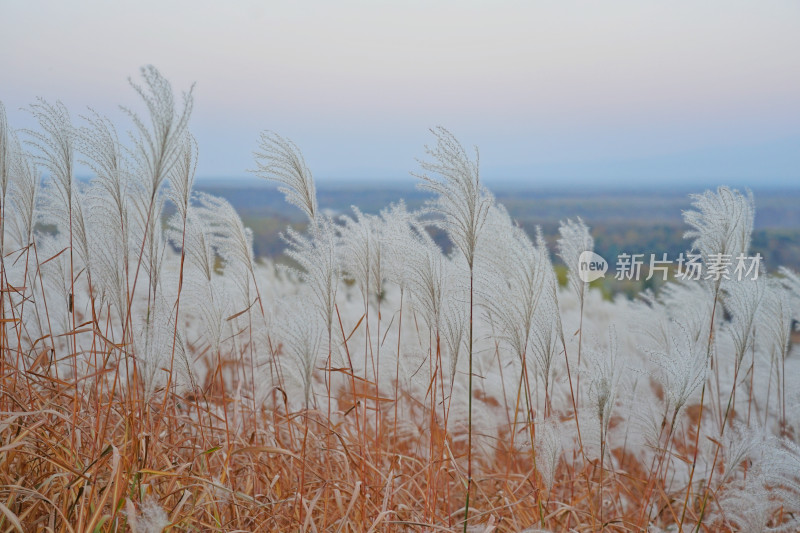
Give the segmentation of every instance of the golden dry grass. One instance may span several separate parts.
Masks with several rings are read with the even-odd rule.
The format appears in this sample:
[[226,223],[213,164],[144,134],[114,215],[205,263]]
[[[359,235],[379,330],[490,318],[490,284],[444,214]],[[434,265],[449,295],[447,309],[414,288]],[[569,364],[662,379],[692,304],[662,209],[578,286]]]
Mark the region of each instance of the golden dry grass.
[[[380,432],[355,420],[361,408],[352,409],[352,390],[340,390],[343,418],[336,424],[329,423],[325,414],[311,410],[286,414],[282,409],[253,411],[249,404],[211,387],[203,397],[172,396],[145,403],[110,390],[75,396],[75,384],[49,377],[46,371],[21,373],[4,363],[2,381],[2,424],[0,428],[0,527],[4,531],[125,531],[130,511],[150,496],[166,511],[173,531],[459,531],[463,512],[465,446],[459,445],[421,409],[405,403],[406,420],[418,426],[416,437],[394,433],[385,401]],[[571,456],[561,462],[553,492],[548,494],[535,471],[532,454],[507,449],[508,435],[497,435],[494,454],[475,454],[479,472],[473,484],[471,523],[477,531],[516,531],[537,527],[551,531],[640,531],[644,526],[642,508],[653,497],[663,522],[678,522],[682,506],[681,495],[663,493],[664,480],[648,481],[649,465],[642,465],[622,450],[613,451],[621,468],[604,476],[604,524],[600,524],[598,493],[599,465]],[[678,460],[691,461],[691,442],[672,451]],[[358,404],[368,406],[368,420],[374,420],[374,407],[362,392]],[[230,418],[241,421],[240,431],[230,431]],[[688,512],[697,513],[698,500]]]

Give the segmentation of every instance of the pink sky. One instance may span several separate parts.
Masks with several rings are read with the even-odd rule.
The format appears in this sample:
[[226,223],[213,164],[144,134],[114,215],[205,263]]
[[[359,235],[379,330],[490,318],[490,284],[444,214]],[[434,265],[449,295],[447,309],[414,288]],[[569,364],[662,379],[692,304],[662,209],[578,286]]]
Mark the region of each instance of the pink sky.
[[18,110],[38,96],[66,101],[76,116],[88,105],[117,117],[116,104],[136,104],[126,80],[145,64],[155,64],[180,90],[197,81],[193,129],[201,145],[200,176],[241,176],[250,168],[259,130],[272,129],[296,140],[319,178],[404,178],[414,167],[431,125],[445,124],[467,144],[478,144],[487,177],[533,180],[661,179],[749,181],[761,176],[776,183],[797,182],[800,171],[800,2],[772,1],[447,2],[179,2],[140,0],[134,2],[5,0],[0,3],[0,95],[13,126],[30,126],[30,118]]

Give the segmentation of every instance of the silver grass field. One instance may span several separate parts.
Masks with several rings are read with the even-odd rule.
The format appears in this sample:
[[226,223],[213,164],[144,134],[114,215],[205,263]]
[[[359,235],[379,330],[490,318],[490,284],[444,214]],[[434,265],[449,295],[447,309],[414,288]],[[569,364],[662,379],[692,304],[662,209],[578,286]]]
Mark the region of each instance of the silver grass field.
[[[400,199],[376,214],[331,215],[318,205],[313,174],[295,143],[268,130],[255,140],[251,173],[272,182],[307,219],[307,230],[283,233],[290,268],[254,256],[251,232],[228,201],[193,190],[195,167],[202,150],[189,132],[193,90],[178,95],[155,67],[144,67],[132,86],[128,123],[118,125],[92,110],[77,112],[39,99],[28,108],[39,127],[29,131],[12,128],[0,103],[0,525],[1,531],[362,531],[696,531],[792,532],[800,530],[800,357],[790,341],[800,313],[800,276],[787,269],[763,263],[756,279],[671,280],[658,291],[608,301],[579,277],[579,256],[594,247],[591,230],[581,218],[563,220],[555,243],[522,230],[482,183],[479,156],[443,127],[434,128],[412,174],[431,199],[422,210],[409,211]],[[692,195],[692,209],[684,212],[686,248],[710,264],[715,256],[749,255],[756,201],[750,193],[722,187]],[[453,248],[445,254],[430,230],[444,231]],[[568,267],[567,283],[561,286],[552,262]],[[91,169],[90,180],[75,177],[78,163]]]

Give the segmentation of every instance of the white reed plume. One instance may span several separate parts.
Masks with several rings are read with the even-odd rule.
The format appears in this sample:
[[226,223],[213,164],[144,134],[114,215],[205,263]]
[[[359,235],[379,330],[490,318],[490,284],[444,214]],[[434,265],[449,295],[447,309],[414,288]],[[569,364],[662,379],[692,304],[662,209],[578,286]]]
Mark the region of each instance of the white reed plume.
[[603,519],[603,489],[604,459],[607,451],[608,435],[613,410],[616,404],[621,376],[621,369],[618,363],[618,342],[615,330],[612,326],[609,330],[609,344],[607,353],[591,352],[587,358],[589,378],[589,385],[587,395],[590,409],[596,417],[600,431],[600,474],[598,492],[600,523]]
[[[86,221],[83,215],[83,204],[80,200],[79,189],[74,176],[75,154],[74,147],[75,133],[68,110],[62,103],[50,104],[40,99],[37,103],[30,106],[30,111],[37,120],[42,131],[28,131],[30,145],[34,147],[38,163],[50,172],[50,185],[42,190],[45,205],[41,212],[44,219],[56,225],[60,238],[64,239],[64,244],[59,251],[68,248],[68,266],[62,271],[65,289],[65,297],[68,303],[62,315],[56,320],[64,320],[65,325],[71,323],[71,331],[77,329],[77,321],[73,306],[75,295],[76,267],[74,255],[75,250],[88,269],[90,264],[88,236],[86,229]],[[78,347],[76,335],[71,337],[71,352],[77,355]],[[78,370],[77,357],[72,357],[72,372],[77,378]],[[88,270],[89,287],[91,291],[91,271]],[[77,394],[77,380],[75,386]]]
[[[184,239],[183,250],[186,256],[187,267],[198,271],[204,281],[210,281],[214,273],[216,256],[214,249],[214,238],[207,222],[207,215],[203,207],[198,205],[190,205],[187,214],[186,230]],[[170,234],[170,239],[175,246],[180,246],[181,235],[179,226],[173,224]]]
[[286,201],[300,208],[307,216],[312,223],[317,217],[317,203],[315,183],[311,172],[307,166],[300,150],[291,140],[282,137],[273,132],[266,131],[261,133],[259,144],[259,150],[254,153],[257,164],[257,169],[250,171],[258,176],[280,184],[278,190],[286,196]]
[[[726,187],[719,187],[716,192],[708,191],[698,195],[691,195],[695,209],[683,213],[684,221],[693,229],[685,233],[684,237],[693,239],[692,248],[700,252],[705,264],[720,267],[724,261],[736,260],[748,252],[753,225],[754,213],[754,204],[752,195],[749,191],[747,196]],[[688,506],[689,496],[696,467],[700,433],[699,426],[702,422],[705,402],[705,384],[703,384],[695,443],[695,449],[679,527],[682,528]],[[713,300],[706,353],[707,360],[713,358],[714,326],[715,312],[724,276],[721,275],[705,282],[712,287]]]
[[86,194],[91,206],[91,215],[104,227],[102,231],[117,243],[107,242],[95,248],[95,254],[101,253],[110,244],[120,256],[115,259],[122,265],[123,274],[127,277],[130,262],[132,226],[129,219],[131,206],[131,174],[128,162],[114,126],[110,120],[93,111],[84,119],[88,125],[78,128],[76,140],[77,149],[86,157],[81,161],[93,170],[95,175]]
[[451,133],[441,126],[430,131],[436,136],[437,144],[433,148],[426,146],[426,153],[433,159],[429,161],[419,161],[424,173],[416,175],[422,180],[419,187],[436,195],[431,202],[432,209],[443,217],[442,224],[454,244],[461,252],[466,259],[470,275],[470,311],[468,351],[469,357],[468,418],[468,477],[465,508],[464,531],[466,533],[469,514],[469,495],[472,483],[472,393],[473,371],[473,271],[475,255],[479,240],[489,209],[493,203],[492,195],[481,185],[477,148],[474,162],[470,159],[463,147]]
[[366,312],[370,295],[370,288],[373,282],[373,270],[379,244],[375,234],[373,217],[364,214],[357,208],[353,206],[354,218],[346,216],[342,217],[343,226],[341,232],[342,252],[341,257],[343,270],[346,277],[354,282],[361,293]]
[[[788,355],[792,330],[792,322],[798,310],[792,307],[789,293],[785,288],[792,278],[786,278],[782,280],[775,278],[769,278],[766,290],[760,309],[760,319],[757,323],[759,330],[767,334],[770,346],[780,357],[785,359]],[[788,272],[785,268],[782,272]]]
[[746,480],[737,486],[726,489],[719,498],[719,503],[723,512],[720,521],[733,527],[733,530],[751,533],[765,533],[779,531],[791,531],[788,529],[780,528],[776,529],[768,526],[773,517],[776,509],[780,506],[780,502],[776,500],[764,486],[763,481],[759,476],[751,475]]
[[[102,197],[102,202],[98,202],[98,208],[105,210],[104,217],[116,226],[120,238],[127,243],[129,231],[128,224],[128,199],[131,175],[128,162],[114,126],[109,119],[93,111],[84,119],[87,125],[78,129],[76,141],[78,150],[86,157],[80,161],[92,169],[95,175],[93,182],[97,189],[91,195]],[[127,244],[124,248],[127,254]]]
[[561,427],[559,422],[551,419],[544,421],[537,421],[537,431],[535,443],[536,457],[536,467],[549,494],[555,484],[556,474],[563,450],[561,441],[562,437]]
[[[381,223],[379,227],[381,247],[380,271],[382,276],[400,286],[402,290],[408,286],[411,274],[408,264],[409,251],[418,244],[417,236],[419,231],[416,220],[415,215],[409,212],[403,200],[392,204],[387,208],[382,210],[380,214]],[[378,280],[378,272],[374,269],[376,280]]]
[[766,339],[766,343],[771,364],[776,369],[778,380],[778,386],[780,421],[782,429],[786,424],[786,360],[789,354],[791,344],[792,324],[792,311],[788,292],[778,279],[769,279],[766,292],[762,301],[760,316],[756,326],[761,336]]
[[455,297],[451,297],[446,300],[443,313],[443,328],[441,329],[442,337],[448,350],[449,356],[449,368],[450,384],[451,394],[453,389],[459,357],[466,346],[466,334],[469,317],[469,310],[465,302],[461,298]]
[[50,186],[43,190],[46,208],[41,211],[47,217],[46,222],[55,224],[61,234],[68,238],[70,249],[70,276],[73,268],[72,257],[73,250],[77,251],[85,265],[89,265],[89,245],[80,184],[76,181],[74,176],[76,131],[72,124],[68,110],[61,102],[51,104],[41,99],[37,103],[30,106],[31,112],[38,121],[42,131],[26,131],[31,138],[29,142],[36,150],[37,162],[50,172]]
[[309,236],[305,236],[289,227],[282,237],[289,247],[286,253],[301,266],[300,278],[308,284],[314,297],[315,307],[323,319],[328,338],[329,368],[333,349],[333,327],[339,279],[341,271],[339,253],[339,236],[335,223],[328,217],[318,212],[315,182],[300,150],[293,142],[267,130],[260,135],[259,150],[254,153],[258,167],[251,171],[258,176],[279,183],[279,191],[284,194],[288,202],[300,208],[309,219]]
[[733,382],[724,416],[722,420],[721,430],[723,431],[735,399],[735,393],[742,361],[747,351],[751,349],[754,345],[757,318],[767,285],[766,278],[762,276],[756,279],[731,280],[722,284],[724,292],[723,304],[732,318],[727,327],[734,344],[734,369]]
[[[678,321],[685,330],[692,342],[702,346],[708,342],[709,332],[712,326],[711,320],[714,309],[714,300],[713,287],[708,284],[690,280],[679,280],[663,287],[658,296],[658,301],[652,304],[654,309],[661,313],[661,318],[654,318],[652,322],[661,326],[669,326],[670,321]],[[667,343],[669,335],[662,335],[662,340]],[[644,333],[648,333],[648,329],[644,329]]]
[[289,227],[283,237],[288,246],[286,254],[300,266],[300,270],[295,271],[303,282],[309,286],[314,300],[314,307],[324,320],[326,330],[331,336],[336,310],[336,299],[341,271],[340,260],[338,254],[339,240],[335,223],[327,217],[320,216],[316,225],[311,228],[310,235],[306,236]]
[[[145,398],[150,398],[161,387],[165,386],[169,379],[181,390],[194,388],[195,378],[182,336],[175,337],[174,332],[175,328],[174,319],[170,311],[170,303],[159,296],[154,299],[148,310],[134,321],[137,326],[134,330],[137,334],[134,341],[135,352],[138,363],[138,371],[143,381]],[[169,378],[168,374],[172,362],[173,345],[174,347],[175,375]]]
[[[94,241],[98,244],[94,249],[92,255],[97,293],[100,302],[111,305],[118,314],[120,324],[124,329],[124,322],[128,314],[129,306],[132,302],[128,298],[128,283],[125,259],[128,251],[125,247],[125,241],[119,239],[119,229],[115,224],[101,223],[93,224],[93,231]],[[102,216],[109,213],[99,207],[94,207],[98,219],[103,220]]]
[[279,322],[278,328],[280,337],[284,340],[286,351],[302,384],[305,407],[309,409],[313,396],[313,388],[314,370],[321,353],[321,349],[324,337],[323,324],[307,306],[299,299],[290,310]]
[[757,492],[759,500],[753,501],[744,513],[745,517],[762,518],[768,522],[774,518],[774,511],[779,508],[788,516],[774,527],[763,528],[763,531],[795,532],[800,528],[800,476],[800,446],[788,438],[779,439],[775,437],[767,438],[759,450],[761,456],[747,476],[748,482],[752,479],[762,488]]
[[588,283],[584,282],[579,275],[579,257],[584,251],[594,251],[594,241],[590,234],[589,229],[579,216],[575,221],[568,219],[560,224],[559,229],[560,237],[557,242],[558,254],[567,267],[569,284],[577,295],[582,309]]
[[557,370],[556,357],[560,354],[558,321],[552,318],[559,314],[556,301],[547,294],[538,305],[540,310],[533,323],[530,341],[530,350],[536,363],[535,367],[537,376],[541,380],[545,394],[545,412],[548,416],[551,410],[552,390],[557,377]]
[[442,254],[441,250],[422,226],[417,226],[415,242],[406,247],[404,251],[408,284],[413,297],[413,306],[422,316],[429,328],[436,332],[441,331],[444,303],[448,290],[448,277],[451,267],[447,258]]
[[129,79],[130,84],[143,100],[147,108],[149,116],[149,125],[137,114],[127,108],[123,108],[130,117],[136,128],[137,135],[133,139],[135,147],[134,154],[138,169],[150,198],[154,198],[164,180],[168,178],[174,167],[183,155],[188,124],[193,106],[192,86],[183,96],[182,106],[177,108],[171,85],[152,64],[140,69],[145,85],[140,85]]
[[796,273],[785,267],[779,267],[779,274],[782,278],[782,283],[788,292],[788,296],[791,300],[792,316],[796,319],[800,319],[800,276]]
[[618,363],[618,341],[615,329],[611,327],[609,331],[609,343],[607,352],[592,351],[587,359],[587,373],[589,377],[588,390],[587,394],[590,408],[600,424],[601,438],[601,447],[604,448],[613,409],[616,403],[621,375],[621,369]]
[[492,229],[492,242],[499,247],[491,257],[493,267],[482,283],[486,305],[500,322],[503,330],[503,336],[523,364],[529,349],[530,339],[544,291],[544,284],[549,263],[541,250],[535,246],[522,228],[513,225],[505,209],[501,207],[496,207],[491,210],[490,223],[486,226]]
[[[580,255],[587,251],[594,251],[594,242],[587,227],[579,216],[576,221],[568,219],[560,224],[559,229],[560,237],[557,242],[558,253],[568,269],[568,283],[576,294],[579,302],[579,315],[578,340],[577,361],[579,368],[581,366],[584,310],[585,299],[589,284],[580,278],[579,271]],[[575,389],[572,393],[574,407],[580,404],[580,377],[579,373]],[[566,359],[568,367],[570,362]],[[566,353],[566,344],[564,348]]]
[[[166,197],[160,194],[151,199],[144,188],[134,187],[130,196],[131,206],[131,215],[129,219],[131,230],[134,236],[131,243],[141,247],[135,253],[140,253],[138,261],[139,266],[143,266],[148,277],[150,296],[155,297],[161,279],[160,274],[164,256],[167,250],[167,244],[162,227],[162,220],[153,215],[163,213]],[[133,293],[135,287],[131,287],[129,292]],[[133,279],[138,279],[135,274]]]
[[741,423],[734,423],[733,427],[724,437],[724,444],[721,449],[723,458],[722,462],[723,474],[716,484],[721,487],[736,477],[740,466],[747,461],[755,462],[760,458],[762,450],[767,444],[766,436],[762,428],[749,427]]
[[[553,268],[545,240],[540,227],[537,227],[536,234],[536,245],[539,250],[544,262],[544,278],[543,282],[546,293],[545,303],[547,310],[543,315],[543,320],[546,321],[548,316],[552,316],[554,332],[564,351],[565,361],[567,361],[566,344],[558,297],[559,287],[557,276]],[[572,390],[570,370],[567,364],[568,379],[570,384],[573,405],[575,409],[575,399]],[[540,342],[547,337],[536,338],[536,344],[543,346]],[[540,324],[540,329],[545,331],[546,325]],[[538,371],[543,372],[545,367],[540,367]],[[545,365],[549,368],[549,364]]]
[[[11,132],[11,149],[9,154],[13,179],[11,180],[6,199],[3,205],[3,229],[13,239],[16,250],[26,248],[34,241],[34,231],[37,220],[37,200],[39,195],[40,175],[30,155],[23,151],[16,136]],[[13,249],[8,249],[3,236],[0,240],[3,250],[3,256]]]
[[28,141],[37,151],[37,161],[49,172],[51,181],[55,186],[61,208],[71,213],[74,200],[73,188],[74,184],[74,145],[75,135],[68,111],[62,102],[51,104],[40,98],[37,103],[30,106],[31,112],[37,120],[42,131],[25,131],[32,138]]
[[754,332],[760,307],[766,291],[766,277],[762,276],[757,279],[733,280],[723,284],[725,309],[732,316],[728,329],[734,342],[736,362],[738,368],[746,352],[752,347]]
[[176,207],[180,219],[185,222],[190,203],[193,188],[198,157],[198,147],[197,142],[193,136],[188,131],[184,138],[181,155],[169,176],[170,188],[168,194],[168,198]]
[[207,218],[206,222],[213,238],[212,243],[218,254],[230,264],[239,264],[254,276],[255,262],[255,257],[253,249],[253,237],[252,230],[246,228],[237,212],[227,200],[204,193],[198,193],[196,197],[198,204]]
[[655,350],[645,350],[650,353],[651,362],[656,369],[653,377],[663,386],[665,397],[665,412],[671,416],[673,426],[678,415],[684,408],[693,395],[705,382],[708,370],[709,361],[704,352],[704,346],[695,340],[687,327],[680,323],[675,323],[667,343]]
[[419,161],[424,173],[415,175],[422,180],[418,187],[436,195],[430,205],[433,210],[443,216],[442,225],[455,245],[465,257],[471,270],[481,232],[493,199],[487,189],[481,184],[477,148],[474,162],[451,132],[441,127],[430,130],[437,139],[436,147],[425,146],[426,154],[433,159],[429,161]]
[[171,524],[166,512],[154,497],[147,495],[141,504],[138,513],[131,500],[126,499],[126,507],[127,521],[130,526],[133,533],[160,533]]
[[[183,248],[185,255],[187,271],[186,280],[186,296],[189,300],[189,306],[205,325],[201,331],[213,354],[218,353],[222,342],[223,331],[226,324],[226,318],[235,312],[232,307],[232,298],[225,296],[224,276],[225,271],[217,272],[217,248],[220,237],[214,234],[211,220],[214,215],[208,211],[208,205],[201,203],[189,205]],[[174,244],[181,238],[179,231],[173,229],[170,237]]]
[[690,195],[695,209],[683,212],[684,221],[693,228],[685,233],[684,238],[694,239],[691,246],[702,254],[705,262],[717,254],[727,255],[735,260],[739,254],[747,254],[749,248],[755,211],[752,193],[748,190],[746,196],[735,190],[722,186],[715,192],[711,191]]

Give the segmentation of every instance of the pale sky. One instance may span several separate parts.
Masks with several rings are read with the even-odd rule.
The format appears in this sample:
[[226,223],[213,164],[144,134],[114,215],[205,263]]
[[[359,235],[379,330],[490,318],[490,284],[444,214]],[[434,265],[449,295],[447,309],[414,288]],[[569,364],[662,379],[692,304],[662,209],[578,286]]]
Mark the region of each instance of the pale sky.
[[199,177],[247,176],[260,130],[271,129],[296,141],[318,179],[408,179],[431,136],[427,128],[443,124],[468,145],[478,145],[486,180],[516,180],[535,185],[582,183],[726,183],[744,185],[800,183],[800,4],[797,0],[589,1],[429,1],[233,2],[145,0],[111,1],[0,0],[0,95],[13,126],[28,127],[31,119],[21,109],[38,97],[66,102],[76,118],[88,105],[125,123],[117,104],[136,105],[136,95],[126,82],[142,65],[155,64],[179,92],[196,83],[192,129],[200,145]]

